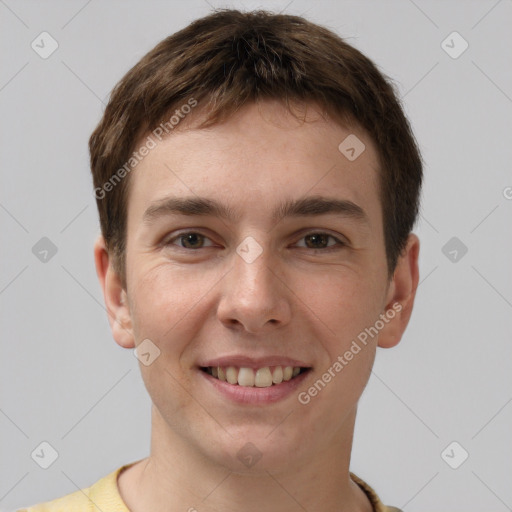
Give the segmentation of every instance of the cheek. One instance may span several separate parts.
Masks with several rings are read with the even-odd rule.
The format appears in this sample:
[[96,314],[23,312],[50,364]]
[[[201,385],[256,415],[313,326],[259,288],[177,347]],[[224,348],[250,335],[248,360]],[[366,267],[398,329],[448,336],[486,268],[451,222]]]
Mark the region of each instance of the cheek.
[[332,358],[336,357],[366,328],[373,324],[380,314],[381,301],[380,292],[376,287],[374,279],[348,269],[338,269],[324,274],[304,275],[296,281],[297,290],[301,290],[297,294],[310,312],[311,317],[317,325],[321,326],[326,348]]
[[[193,337],[197,322],[186,321],[197,311],[197,303],[200,298],[200,288],[198,276],[175,268],[171,269],[168,263],[150,266],[141,262],[140,266],[132,276],[134,285],[131,291],[130,299],[133,329],[137,345],[148,339],[157,346],[155,359],[148,366],[141,360],[139,366],[145,386],[154,404],[163,416],[177,422],[182,421],[182,414],[189,402],[189,396],[182,390],[188,388],[188,375],[181,356],[187,348],[187,344]],[[185,425],[173,424],[174,429],[181,428]]]
[[323,342],[327,355],[325,363],[319,370],[319,378],[323,383],[318,383],[312,393],[317,392],[318,406],[323,402],[332,415],[331,421],[335,421],[340,411],[347,411],[354,407],[368,381],[375,357],[377,337],[365,336],[365,330],[374,324],[381,312],[381,295],[374,278],[370,272],[364,275],[353,272],[337,272],[329,275],[315,293],[310,294],[311,307],[329,328]]
[[[159,366],[173,374],[178,379],[188,379],[188,372],[194,360],[194,341],[200,338],[202,329],[213,320],[214,310],[211,299],[215,294],[216,287],[222,274],[211,272],[201,272],[194,266],[181,266],[167,262],[150,265],[141,262],[140,270],[133,276],[135,285],[131,291],[132,321],[136,344],[148,338],[160,349]],[[141,365],[144,380],[149,376],[146,367]],[[151,379],[157,379],[155,372],[151,372]],[[160,377],[168,379],[169,375]]]
[[170,264],[166,262],[152,267],[146,265],[141,267],[134,279],[136,285],[132,291],[134,329],[142,336],[154,335],[160,342],[173,337],[172,333],[193,310],[207,291],[212,286],[202,273]]

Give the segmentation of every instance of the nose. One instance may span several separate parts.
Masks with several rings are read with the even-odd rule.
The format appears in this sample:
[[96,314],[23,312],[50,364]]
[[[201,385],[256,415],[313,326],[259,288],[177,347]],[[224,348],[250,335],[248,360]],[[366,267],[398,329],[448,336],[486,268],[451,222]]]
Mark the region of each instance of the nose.
[[233,253],[233,266],[222,281],[222,296],[219,302],[217,313],[219,320],[228,328],[236,328],[254,334],[262,333],[286,325],[291,319],[291,309],[290,298],[293,294],[284,282],[284,278],[279,275],[279,262],[270,253],[269,248],[263,248],[262,253],[253,261],[244,258],[238,253]]

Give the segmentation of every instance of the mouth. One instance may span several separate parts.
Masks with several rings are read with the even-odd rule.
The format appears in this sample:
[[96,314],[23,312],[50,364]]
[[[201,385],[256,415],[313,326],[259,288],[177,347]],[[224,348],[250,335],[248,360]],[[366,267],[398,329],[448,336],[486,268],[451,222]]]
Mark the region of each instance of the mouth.
[[200,367],[200,370],[218,380],[236,386],[245,387],[266,388],[278,386],[285,382],[291,381],[312,369],[308,367],[292,366],[286,366],[278,365],[276,366],[267,366],[256,368],[249,367],[225,366],[212,366]]

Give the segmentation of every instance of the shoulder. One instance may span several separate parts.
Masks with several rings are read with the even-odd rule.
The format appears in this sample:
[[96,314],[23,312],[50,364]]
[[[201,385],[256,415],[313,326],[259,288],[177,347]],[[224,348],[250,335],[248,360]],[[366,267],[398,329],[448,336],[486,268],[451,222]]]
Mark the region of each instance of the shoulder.
[[16,512],[86,512],[93,511],[94,505],[90,506],[90,500],[88,494],[89,488],[74,492],[56,499],[42,503],[24,509],[20,509]]
[[91,512],[114,510],[117,512],[129,512],[119,493],[117,483],[117,478],[120,472],[134,463],[119,468],[102,478],[89,487],[75,491],[59,498],[25,508],[19,509],[15,512]]
[[358,484],[360,488],[364,491],[372,505],[374,512],[403,512],[402,510],[396,507],[384,505],[373,488],[363,480],[356,475],[350,471],[350,476],[353,481]]

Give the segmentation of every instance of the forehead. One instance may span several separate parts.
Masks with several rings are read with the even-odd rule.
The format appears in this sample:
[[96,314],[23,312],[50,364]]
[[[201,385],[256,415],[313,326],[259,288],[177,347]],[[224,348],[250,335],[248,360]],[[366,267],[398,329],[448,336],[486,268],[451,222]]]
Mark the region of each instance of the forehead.
[[263,217],[268,210],[269,216],[284,198],[288,200],[323,195],[351,201],[364,209],[372,224],[380,224],[380,203],[378,189],[378,156],[373,142],[364,131],[356,127],[345,127],[321,115],[314,105],[308,105],[305,120],[295,118],[284,105],[274,101],[266,101],[246,106],[226,121],[207,128],[197,129],[193,118],[184,119],[179,127],[161,141],[155,139],[155,145],[130,175],[128,222],[141,221],[147,208],[167,196],[197,196],[210,198],[223,203],[233,211],[239,220],[250,213]]

